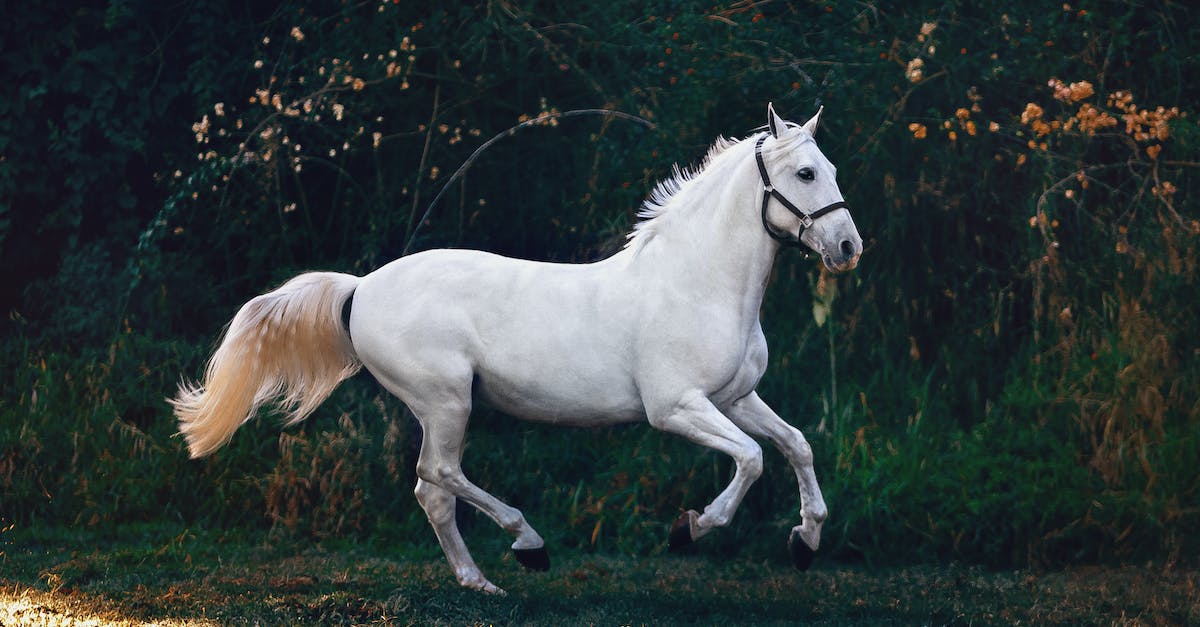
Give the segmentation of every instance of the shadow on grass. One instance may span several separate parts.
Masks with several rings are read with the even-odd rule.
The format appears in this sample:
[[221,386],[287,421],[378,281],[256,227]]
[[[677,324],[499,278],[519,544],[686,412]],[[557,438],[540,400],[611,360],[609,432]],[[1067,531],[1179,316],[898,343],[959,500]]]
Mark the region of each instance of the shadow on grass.
[[880,570],[819,563],[814,570],[800,574],[781,562],[722,561],[705,555],[624,557],[577,554],[561,556],[548,573],[523,571],[503,550],[479,551],[482,566],[510,595],[495,598],[459,588],[435,547],[379,547],[271,541],[271,535],[229,535],[152,528],[128,529],[108,539],[60,529],[7,538],[0,556],[0,624],[82,625],[87,624],[320,624],[721,625],[1051,624],[1072,623],[1135,624],[1184,624],[1200,622],[1200,576],[1194,571],[1160,567],[1082,568],[1060,573],[994,572],[959,566],[925,566]]

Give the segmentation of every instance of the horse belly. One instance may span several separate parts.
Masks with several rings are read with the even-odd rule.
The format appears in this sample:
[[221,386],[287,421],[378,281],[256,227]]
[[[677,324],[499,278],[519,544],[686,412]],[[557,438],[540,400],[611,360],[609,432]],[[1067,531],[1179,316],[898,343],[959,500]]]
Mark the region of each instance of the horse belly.
[[566,324],[547,324],[525,329],[512,329],[505,341],[495,342],[482,351],[476,364],[476,394],[481,400],[515,416],[531,420],[583,426],[627,422],[644,419],[644,411],[632,379],[626,374],[627,368],[610,348],[587,339],[596,337]]
[[645,420],[643,406],[616,381],[612,387],[606,387],[603,380],[574,380],[547,378],[535,382],[523,381],[507,373],[500,375],[479,374],[476,383],[476,394],[480,400],[504,412],[526,420],[573,426],[596,426]]

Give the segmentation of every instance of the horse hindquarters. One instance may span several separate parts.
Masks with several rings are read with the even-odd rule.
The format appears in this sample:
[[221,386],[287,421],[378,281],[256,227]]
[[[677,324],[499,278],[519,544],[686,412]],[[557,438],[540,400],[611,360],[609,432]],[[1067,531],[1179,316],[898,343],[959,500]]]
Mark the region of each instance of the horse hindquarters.
[[359,283],[359,278],[352,275],[316,272],[299,275],[272,292],[257,297],[246,303],[236,314],[208,364],[202,386],[181,383],[178,395],[170,400],[193,458],[208,455],[228,442],[236,430],[265,402],[279,398],[291,424],[304,420],[341,382],[361,368],[341,320],[341,309]]
[[377,381],[406,405],[422,427],[422,438],[416,473],[419,479],[415,493],[461,586],[491,593],[504,593],[486,578],[470,555],[453,518],[453,505],[458,499],[478,509],[515,537],[512,547],[518,560],[527,567],[544,570],[548,565],[542,537],[528,523],[522,513],[471,482],[461,469],[465,438],[479,374],[479,329],[490,324],[479,319],[479,311],[494,314],[495,307],[477,301],[479,291],[510,291],[481,279],[487,273],[477,261],[495,261],[500,258],[458,251],[437,251],[408,256],[367,276],[356,292],[349,324],[359,359]]

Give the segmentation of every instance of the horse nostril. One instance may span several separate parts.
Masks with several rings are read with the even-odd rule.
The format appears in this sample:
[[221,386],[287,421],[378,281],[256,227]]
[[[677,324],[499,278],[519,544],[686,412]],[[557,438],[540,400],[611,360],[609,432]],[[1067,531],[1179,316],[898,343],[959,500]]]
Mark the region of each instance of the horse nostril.
[[844,257],[844,258],[848,259],[853,257],[855,253],[855,247],[853,243],[848,240],[843,240],[840,245],[841,251]]

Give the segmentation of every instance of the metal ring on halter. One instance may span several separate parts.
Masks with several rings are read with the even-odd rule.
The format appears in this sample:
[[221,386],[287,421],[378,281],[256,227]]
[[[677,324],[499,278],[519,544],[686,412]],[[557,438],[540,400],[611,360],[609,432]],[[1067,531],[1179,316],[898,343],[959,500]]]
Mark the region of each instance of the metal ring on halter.
[[[761,217],[764,228],[770,236],[785,245],[797,247],[803,246],[800,239],[805,229],[811,227],[815,220],[836,210],[848,206],[845,201],[839,201],[828,205],[810,214],[805,213],[774,188],[770,181],[762,155],[762,147],[767,136],[764,134],[757,142],[755,148],[756,163],[764,186],[763,198],[761,206]],[[767,220],[767,211],[769,200],[773,197],[801,221],[801,227],[794,239],[789,234],[783,235],[776,231]]]

